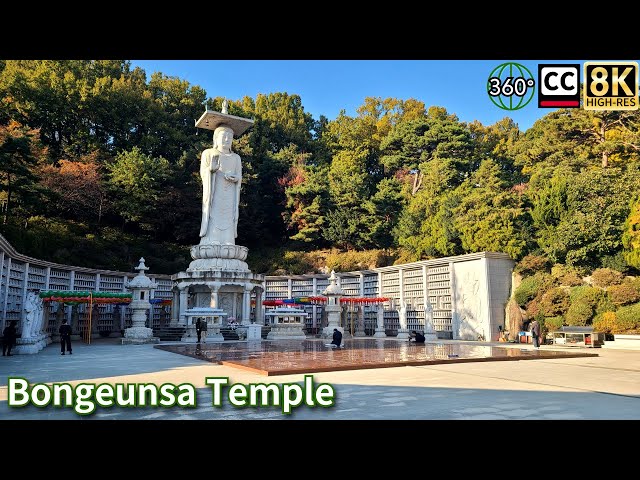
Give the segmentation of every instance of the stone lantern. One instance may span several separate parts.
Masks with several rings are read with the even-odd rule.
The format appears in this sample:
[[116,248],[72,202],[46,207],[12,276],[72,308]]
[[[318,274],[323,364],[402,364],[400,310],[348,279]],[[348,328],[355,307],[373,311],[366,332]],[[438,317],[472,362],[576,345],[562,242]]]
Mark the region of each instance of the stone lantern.
[[147,316],[146,315],[151,307],[149,300],[151,290],[157,288],[157,284],[144,274],[147,269],[144,258],[140,258],[139,264],[136,268],[139,272],[137,276],[131,281],[126,283],[125,287],[132,291],[133,298],[129,306],[132,312],[132,327],[125,329],[125,335],[122,340],[122,344],[135,344],[158,343],[160,338],[154,337],[152,329],[145,326]]
[[344,328],[340,326],[341,312],[340,298],[344,295],[343,291],[337,284],[337,276],[335,275],[335,271],[332,270],[329,280],[330,284],[322,293],[327,297],[327,303],[324,310],[327,312],[328,325],[323,330],[323,337],[331,338],[333,334],[334,328],[336,328],[344,334]]

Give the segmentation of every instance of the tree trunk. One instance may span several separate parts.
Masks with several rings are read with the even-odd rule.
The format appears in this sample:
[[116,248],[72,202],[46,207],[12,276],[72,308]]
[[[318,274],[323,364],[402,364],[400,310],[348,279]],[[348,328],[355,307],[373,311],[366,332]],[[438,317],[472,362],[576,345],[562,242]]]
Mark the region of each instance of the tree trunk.
[[412,191],[412,195],[415,195],[421,186],[423,180],[423,176],[422,172],[418,171],[414,176],[414,181]]

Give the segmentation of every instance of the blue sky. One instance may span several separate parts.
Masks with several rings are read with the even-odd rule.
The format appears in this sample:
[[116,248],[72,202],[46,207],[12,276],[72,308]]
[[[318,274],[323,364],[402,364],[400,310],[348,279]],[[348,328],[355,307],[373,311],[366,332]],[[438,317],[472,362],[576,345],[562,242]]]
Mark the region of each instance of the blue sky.
[[[404,99],[413,98],[423,101],[427,107],[434,105],[445,107],[449,113],[454,113],[463,121],[479,120],[487,126],[509,115],[525,131],[538,119],[555,109],[537,109],[537,90],[532,102],[522,109],[515,111],[502,110],[492,103],[486,92],[487,80],[491,71],[505,60],[247,60],[132,60],[132,65],[144,68],[149,79],[153,72],[160,71],[165,75],[176,76],[204,88],[210,97],[223,96],[234,100],[247,95],[253,97],[260,93],[284,92],[300,95],[304,108],[317,120],[321,114],[333,120],[343,108],[348,115],[354,115],[367,96]],[[581,63],[585,60],[514,60],[530,69],[537,82],[537,64],[542,63]]]

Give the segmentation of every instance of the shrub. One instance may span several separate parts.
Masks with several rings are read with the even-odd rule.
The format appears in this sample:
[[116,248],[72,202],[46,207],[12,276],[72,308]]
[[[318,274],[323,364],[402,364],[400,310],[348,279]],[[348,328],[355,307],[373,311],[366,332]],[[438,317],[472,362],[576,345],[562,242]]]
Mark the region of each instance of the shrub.
[[605,256],[601,258],[601,263],[602,267],[606,268],[623,273],[629,271],[629,266],[626,260],[623,252],[619,252],[614,255]]
[[629,285],[633,288],[639,293],[640,293],[640,276],[638,277],[626,277],[623,282],[623,284],[628,285]]
[[602,299],[607,294],[601,289],[588,286],[579,286],[571,289],[570,296],[570,300],[572,304],[579,302],[585,303],[594,308]]
[[526,277],[527,276],[532,275],[538,272],[543,272],[547,270],[550,262],[546,257],[535,255],[530,254],[523,257],[514,269],[514,271],[521,274]]
[[526,307],[526,312],[529,319],[531,319],[535,317],[540,314],[540,304],[539,300],[534,298],[534,299],[529,302]]
[[609,311],[598,315],[594,318],[593,323],[593,327],[595,332],[612,333],[615,329],[617,320],[615,312]]
[[595,270],[594,270],[591,276],[593,285],[601,287],[605,287],[622,283],[624,277],[623,274],[615,270],[608,268],[600,268]]
[[545,327],[547,331],[551,332],[555,331],[559,329],[563,326],[564,322],[564,318],[561,316],[556,316],[552,317],[546,317],[544,320]]
[[609,297],[614,304],[619,305],[625,305],[635,303],[640,300],[640,293],[629,283],[624,283],[620,285],[614,285],[608,288],[608,293]]
[[616,311],[616,315],[617,319],[616,326],[617,331],[612,333],[622,333],[626,331],[632,331],[640,328],[640,302],[629,306],[622,307]]
[[613,303],[609,297],[607,292],[603,291],[603,295],[598,302],[595,309],[596,314],[600,314],[609,311],[613,312],[617,310],[618,306]]
[[565,314],[570,305],[569,296],[565,290],[561,288],[552,288],[543,294],[540,301],[540,312],[546,317],[551,317]]
[[572,286],[578,286],[583,284],[582,276],[578,270],[574,267],[564,265],[560,264],[557,264],[552,267],[551,274],[561,285]]
[[551,275],[543,272],[538,272],[537,274],[525,278],[515,292],[514,297],[520,306],[524,306],[532,299],[540,296],[555,285],[555,281]]
[[531,276],[524,279],[514,293],[514,297],[519,306],[524,306],[531,300],[536,297],[541,283],[539,279],[535,276]]
[[587,325],[592,318],[594,314],[593,307],[586,303],[582,302],[576,302],[571,304],[566,314],[566,321],[567,325],[574,326],[583,326]]

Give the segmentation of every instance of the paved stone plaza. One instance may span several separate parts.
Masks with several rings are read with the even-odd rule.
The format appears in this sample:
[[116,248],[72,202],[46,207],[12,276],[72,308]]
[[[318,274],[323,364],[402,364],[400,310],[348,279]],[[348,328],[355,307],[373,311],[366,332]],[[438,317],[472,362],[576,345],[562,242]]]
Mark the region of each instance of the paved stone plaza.
[[[302,382],[303,374],[269,376],[213,363],[161,350],[150,345],[117,345],[117,339],[104,339],[88,345],[75,342],[72,356],[60,356],[58,344],[50,345],[38,354],[3,357],[0,362],[0,419],[152,419],[156,420],[277,419],[312,420],[493,419],[498,420],[535,419],[539,420],[640,419],[640,351],[598,349],[579,352],[599,354],[593,357],[425,365],[314,373],[314,381],[330,383],[336,390],[335,406],[328,408],[299,407],[290,415],[284,415],[278,407],[238,408],[225,403],[222,407],[211,407],[211,389],[205,385],[205,377],[229,377],[231,383],[279,383]],[[82,418],[70,408],[37,407],[11,408],[7,407],[7,377],[23,377],[32,383],[146,383],[192,383],[198,390],[197,408],[99,408],[91,415]],[[513,348],[531,349],[531,345],[509,345]],[[238,342],[235,347],[242,348],[246,343]],[[505,344],[485,344],[498,348]],[[577,349],[562,349],[573,353]]]

